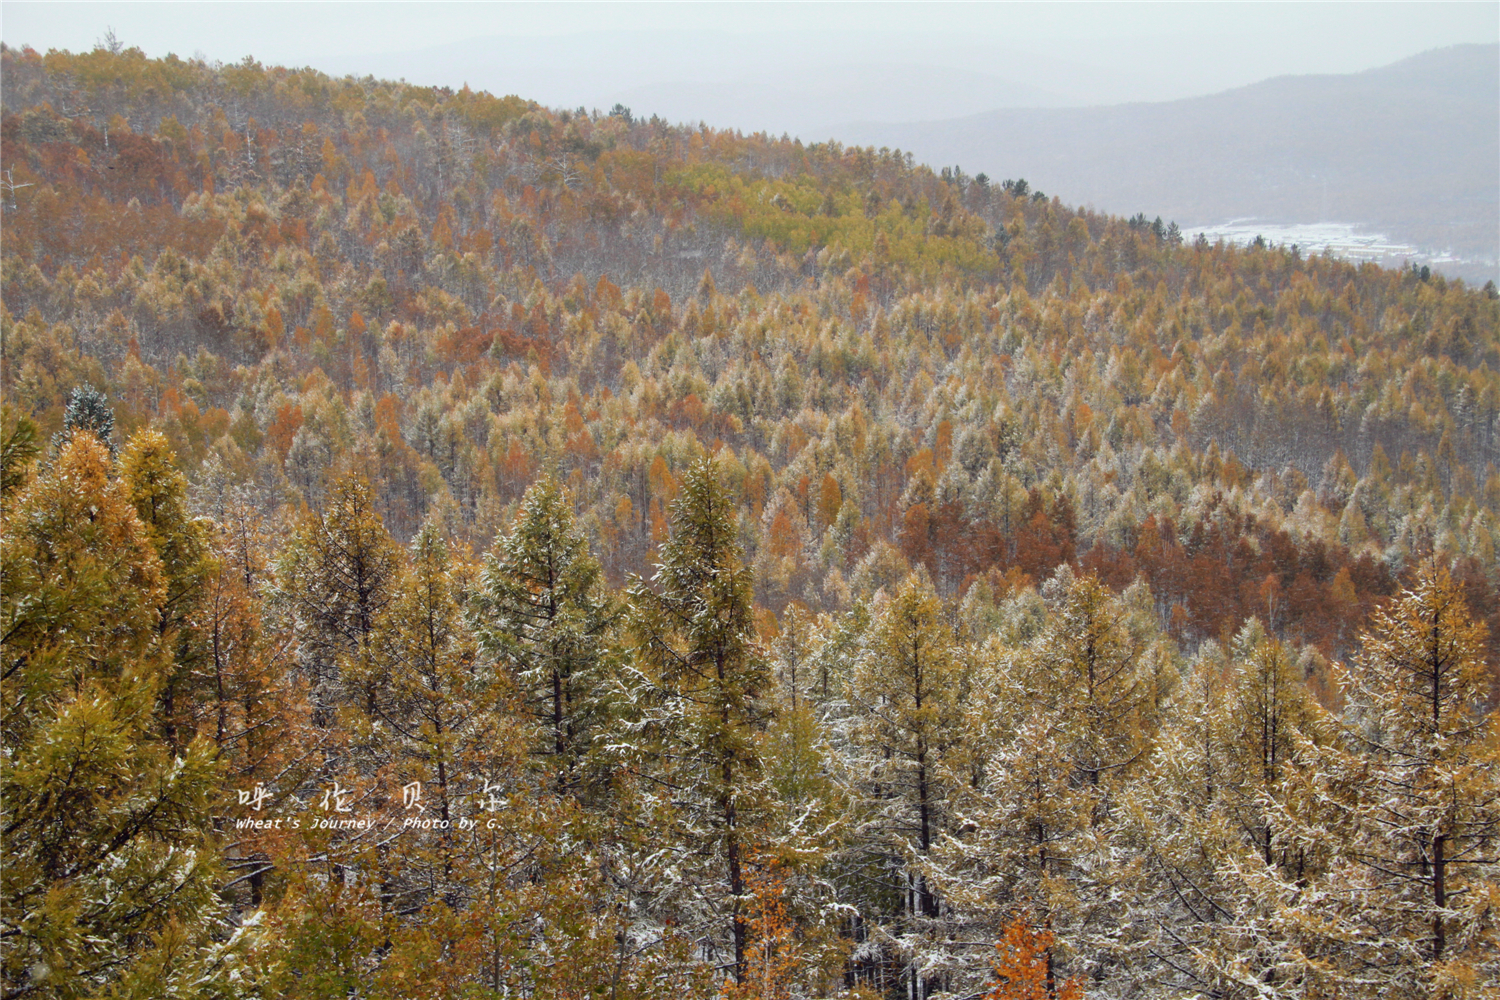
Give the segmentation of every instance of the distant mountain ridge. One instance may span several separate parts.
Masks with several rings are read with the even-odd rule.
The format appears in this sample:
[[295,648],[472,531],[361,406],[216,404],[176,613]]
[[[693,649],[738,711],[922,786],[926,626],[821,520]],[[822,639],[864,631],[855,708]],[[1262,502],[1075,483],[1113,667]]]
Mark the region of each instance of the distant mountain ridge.
[[844,142],[901,148],[932,164],[958,164],[970,173],[1027,178],[1034,186],[1113,213],[1160,215],[1188,226],[1249,217],[1284,223],[1338,221],[1370,227],[1420,246],[1493,262],[1500,246],[1500,45],[1473,44],[1430,51],[1382,68],[1346,75],[1286,76],[1209,96],[1165,102],[1082,108],[1003,109],[946,121],[905,124],[853,123],[828,130]]
[[[1040,56],[1017,60],[1018,53],[994,52],[987,62],[978,53],[918,45],[901,48],[888,39],[857,31],[841,37],[680,31],[587,32],[530,38],[490,37],[416,49],[322,60],[319,67],[335,74],[409,79],[416,83],[457,86],[461,81],[497,94],[516,93],[554,107],[609,107],[618,100],[645,118],[655,114],[666,120],[780,134],[786,132],[814,142],[827,123],[880,117],[892,120],[939,120],[1004,108],[1093,104],[1086,96],[1120,85],[1119,74],[1103,69],[1091,77],[1085,67]],[[1087,81],[1081,89],[1056,86],[1065,78]]]

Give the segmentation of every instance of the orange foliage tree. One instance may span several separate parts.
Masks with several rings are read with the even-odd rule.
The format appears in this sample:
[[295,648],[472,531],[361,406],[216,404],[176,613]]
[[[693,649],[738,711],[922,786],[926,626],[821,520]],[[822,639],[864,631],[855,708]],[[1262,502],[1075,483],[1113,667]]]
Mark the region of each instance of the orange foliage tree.
[[1054,936],[1050,928],[1033,929],[1028,912],[1019,912],[1006,924],[1001,938],[996,944],[997,957],[992,961],[994,983],[983,1000],[1083,1000],[1083,990],[1075,976],[1058,984],[1054,969]]
[[752,899],[746,913],[747,942],[742,981],[726,980],[720,994],[721,1000],[790,1000],[798,973],[803,965],[800,945],[794,921],[788,912],[785,899],[786,879],[775,862],[771,860],[761,871],[748,877],[748,886]]

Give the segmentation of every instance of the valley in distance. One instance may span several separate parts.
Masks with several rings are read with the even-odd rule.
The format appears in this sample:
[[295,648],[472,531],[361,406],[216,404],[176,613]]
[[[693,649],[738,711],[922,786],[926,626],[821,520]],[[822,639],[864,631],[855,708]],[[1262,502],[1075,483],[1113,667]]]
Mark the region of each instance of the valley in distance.
[[1315,250],[1396,267],[1411,261],[1478,284],[1500,277],[1500,44],[1468,44],[1430,51],[1383,68],[1345,75],[1286,76],[1204,97],[1092,107],[1012,107],[945,121],[849,124],[820,131],[859,143],[899,147],[930,163],[954,163],[1004,176],[1026,176],[1077,201],[1127,215],[1143,209],[1181,223],[1184,229],[1245,243],[1260,235],[1273,242]]

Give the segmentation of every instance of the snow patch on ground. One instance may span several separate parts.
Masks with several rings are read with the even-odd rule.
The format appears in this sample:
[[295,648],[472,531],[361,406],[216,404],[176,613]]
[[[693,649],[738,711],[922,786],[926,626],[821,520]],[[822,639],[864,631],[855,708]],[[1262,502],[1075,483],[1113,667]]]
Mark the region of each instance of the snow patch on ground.
[[1251,244],[1259,235],[1269,244],[1298,248],[1304,256],[1317,254],[1333,256],[1359,263],[1373,262],[1392,269],[1409,264],[1426,264],[1440,267],[1445,264],[1486,264],[1494,267],[1497,261],[1462,257],[1447,251],[1435,252],[1394,240],[1383,234],[1364,231],[1355,225],[1331,222],[1289,225],[1264,222],[1251,218],[1240,218],[1216,225],[1184,228],[1185,241],[1192,242],[1201,234],[1211,243],[1221,240],[1241,246]]

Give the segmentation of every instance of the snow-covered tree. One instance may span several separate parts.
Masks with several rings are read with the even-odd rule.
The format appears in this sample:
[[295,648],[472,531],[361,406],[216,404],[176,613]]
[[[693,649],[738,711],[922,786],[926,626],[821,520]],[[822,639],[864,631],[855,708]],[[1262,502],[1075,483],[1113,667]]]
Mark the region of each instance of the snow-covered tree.
[[513,681],[537,730],[537,758],[546,765],[557,790],[577,795],[608,782],[611,777],[601,749],[594,745],[610,715],[610,689],[617,664],[612,652],[614,612],[604,591],[598,561],[591,555],[586,538],[574,522],[571,495],[552,478],[544,478],[527,490],[515,523],[488,557],[470,606],[470,619],[483,652]]
[[968,684],[968,666],[928,575],[920,568],[908,576],[894,596],[876,606],[867,643],[849,681],[849,698],[853,712],[849,730],[861,798],[861,832],[894,911],[871,915],[890,922],[884,932],[904,964],[910,995],[921,998],[938,988],[950,963],[932,943],[945,904],[924,863],[950,824],[953,782],[944,765],[964,738],[963,706]]
[[0,722],[5,761],[0,787],[3,859],[0,863],[0,975],[6,995],[80,997],[116,991],[127,996],[165,996],[226,983],[228,916],[214,889],[220,880],[211,822],[222,777],[210,740],[200,739],[176,749],[164,737],[158,699],[172,667],[172,652],[158,628],[168,584],[150,532],[137,516],[128,484],[111,477],[111,454],[91,433],[68,438],[50,469],[20,491],[4,517],[0,591],[3,677]]
[[83,383],[75,388],[68,397],[63,416],[63,428],[53,441],[59,448],[76,432],[82,430],[94,434],[109,450],[111,455],[115,455],[114,432],[114,412],[105,395],[91,384]]
[[765,809],[766,786],[758,736],[765,720],[764,698],[770,683],[767,661],[755,637],[752,609],[753,582],[738,540],[735,505],[713,460],[704,458],[689,468],[672,509],[671,527],[652,586],[640,580],[630,589],[631,626],[639,641],[637,658],[660,702],[646,720],[659,748],[656,779],[671,802],[667,810],[682,848],[681,864],[689,882],[674,888],[688,905],[703,908],[719,925],[709,931],[715,941],[727,941],[728,959],[720,962],[738,982],[745,970],[747,936],[746,879],[748,852]]
[[974,749],[964,764],[966,781],[956,781],[955,828],[938,850],[932,867],[968,926],[993,940],[1013,910],[1028,906],[1056,935],[1047,956],[1057,969],[1086,970],[1097,982],[1125,960],[1120,933],[1129,874],[1110,838],[1124,820],[1116,812],[1132,779],[1145,768],[1156,726],[1150,660],[1165,653],[1131,601],[1111,594],[1094,576],[1077,577],[1065,569],[1044,587],[1054,605],[1038,634],[1022,648],[1006,648],[994,639],[981,654],[976,696],[967,721]]
[[316,710],[315,721],[330,726],[335,708],[346,701],[360,701],[371,715],[382,678],[370,644],[396,592],[403,566],[402,551],[387,531],[375,505],[370,483],[362,476],[351,474],[332,483],[320,508],[304,508],[278,562],[275,604],[294,630]]
[[1345,788],[1357,826],[1347,857],[1363,873],[1350,888],[1360,894],[1359,918],[1389,943],[1380,951],[1391,959],[1387,969],[1391,988],[1456,993],[1470,984],[1500,982],[1500,938],[1497,934],[1496,900],[1500,898],[1500,735],[1495,714],[1484,711],[1490,674],[1485,659],[1485,631],[1447,570],[1430,562],[1419,569],[1410,587],[1374,615],[1349,679],[1350,723],[1348,734],[1354,757],[1332,773],[1358,778]]

